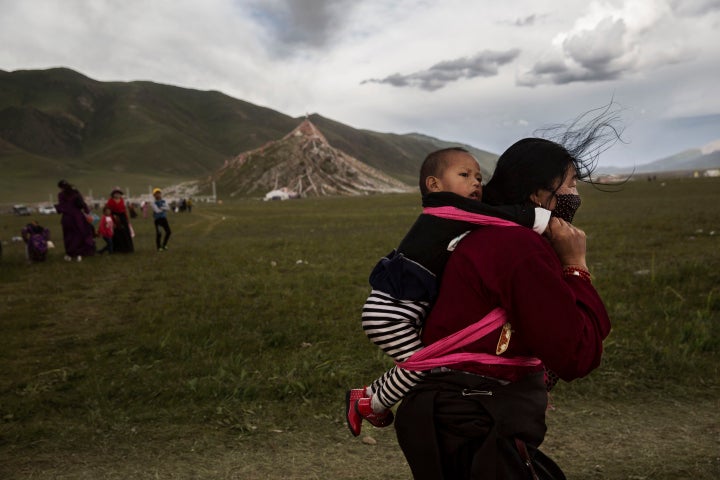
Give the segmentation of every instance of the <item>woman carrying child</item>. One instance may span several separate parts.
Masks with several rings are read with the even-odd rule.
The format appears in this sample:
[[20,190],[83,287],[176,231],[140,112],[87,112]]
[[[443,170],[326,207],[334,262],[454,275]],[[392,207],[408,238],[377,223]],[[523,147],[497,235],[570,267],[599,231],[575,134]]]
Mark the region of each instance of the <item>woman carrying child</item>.
[[[478,162],[466,149],[456,147],[436,151],[428,155],[421,166],[419,185],[425,209],[397,248],[379,262],[370,275],[372,290],[363,308],[362,319],[363,329],[370,339],[397,362],[402,362],[422,348],[420,333],[424,320],[437,294],[438,283],[446,263],[454,247],[462,236],[481,225],[494,224],[519,226],[512,219],[542,234],[549,219],[550,211],[523,204],[495,207],[482,203],[482,176]],[[349,390],[346,395],[346,419],[352,435],[359,436],[363,418],[378,428],[392,424],[393,416],[390,408],[424,377],[427,373],[394,367],[366,387]]]
[[[610,332],[610,321],[598,292],[593,287],[586,261],[586,235],[570,223],[580,203],[576,182],[590,176],[598,153],[619,135],[612,126],[613,116],[609,109],[576,131],[566,131],[559,143],[540,138],[526,138],[513,145],[500,157],[491,181],[485,186],[484,197],[489,203],[538,205],[554,213],[543,237],[520,227],[484,226],[471,232],[460,242],[447,263],[436,302],[425,323],[422,338],[425,348],[403,365],[430,371],[406,396],[397,411],[396,429],[398,441],[416,479],[565,479],[561,470],[537,449],[545,437],[547,397],[543,368],[548,368],[567,381],[587,375],[600,364],[603,341]],[[503,331],[497,318],[509,321],[512,333],[502,352],[498,352]],[[443,349],[453,339],[458,339],[459,350]],[[487,332],[475,337],[475,333],[491,324]]]

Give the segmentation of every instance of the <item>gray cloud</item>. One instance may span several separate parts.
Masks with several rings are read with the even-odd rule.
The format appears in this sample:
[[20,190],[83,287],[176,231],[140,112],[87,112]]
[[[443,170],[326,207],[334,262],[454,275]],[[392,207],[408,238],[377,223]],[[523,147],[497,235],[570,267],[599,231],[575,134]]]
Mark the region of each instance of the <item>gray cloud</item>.
[[625,23],[622,19],[614,20],[606,17],[594,30],[584,31],[565,40],[563,47],[566,54],[569,58],[579,64],[590,72],[603,73],[612,68],[611,63],[625,54],[625,47],[623,41],[626,31]]
[[519,26],[533,26],[538,17],[534,14],[521,18],[519,18],[514,21],[514,25]]
[[529,87],[534,87],[543,84],[551,84],[562,85],[577,82],[593,82],[613,80],[620,77],[620,72],[614,71],[592,71],[570,67],[560,62],[552,64],[551,68],[546,68],[551,64],[538,64],[529,72],[517,80],[517,85]]
[[356,4],[351,0],[254,0],[249,4],[254,16],[270,34],[272,39],[278,42],[277,47],[281,50],[288,50],[292,47],[301,46],[315,48],[325,46],[341,33],[341,27],[344,23],[344,19]]
[[564,73],[568,70],[566,65],[563,61],[552,60],[548,61],[538,62],[533,68],[531,72],[537,75],[556,75]]
[[702,16],[704,15],[720,9],[720,0],[670,0],[670,6],[677,15],[689,16]]
[[521,53],[518,48],[502,52],[484,50],[471,57],[466,57],[440,62],[427,69],[409,74],[403,74],[397,73],[381,79],[368,79],[361,82],[362,84],[371,83],[389,84],[398,87],[418,87],[424,90],[433,91],[444,87],[449,83],[465,78],[488,77],[497,75],[499,66],[512,62]]
[[536,63],[533,68],[518,80],[518,84],[522,86],[534,86],[547,83],[558,84],[565,84],[575,82],[591,82],[612,80],[619,78],[622,72],[630,66],[623,58],[628,54],[628,47],[625,40],[627,31],[625,23],[622,19],[613,19],[609,17],[602,20],[593,30],[584,30],[566,38],[562,45],[564,57],[562,60],[545,61]]
[[506,19],[498,20],[496,23],[499,25],[507,25],[517,27],[531,27],[539,25],[549,14],[541,14],[533,13],[522,17],[518,17],[512,20]]

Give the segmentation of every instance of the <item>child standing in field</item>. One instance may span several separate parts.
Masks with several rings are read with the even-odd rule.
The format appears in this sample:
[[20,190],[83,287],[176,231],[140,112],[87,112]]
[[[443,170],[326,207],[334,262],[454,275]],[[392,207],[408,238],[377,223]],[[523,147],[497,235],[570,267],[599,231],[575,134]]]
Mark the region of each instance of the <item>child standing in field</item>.
[[102,254],[107,251],[109,255],[113,253],[113,238],[115,227],[115,222],[110,208],[106,206],[103,210],[103,214],[99,221],[98,230],[98,234],[102,237],[105,242],[105,247],[98,251],[98,254]]
[[[156,234],[156,245],[158,252],[166,251],[168,242],[171,232],[167,217],[167,213],[170,209],[169,205],[162,197],[162,192],[158,187],[153,190],[154,201],[151,205],[153,210],[153,215]],[[162,237],[161,228],[165,231],[164,240]]]
[[[420,173],[420,188],[425,209],[397,248],[378,263],[370,275],[371,293],[362,309],[362,325],[367,337],[397,362],[402,362],[423,347],[420,337],[420,331],[437,293],[440,277],[451,252],[464,235],[480,225],[511,221],[542,233],[548,224],[550,211],[540,208],[531,209],[525,205],[494,207],[481,203],[482,191],[482,177],[478,162],[467,150],[460,148],[448,148],[431,153],[424,161]],[[346,418],[351,433],[355,436],[360,434],[363,418],[379,428],[390,425],[394,419],[391,408],[425,376],[424,372],[406,370],[395,366],[366,387],[348,390],[346,394]]]
[[35,220],[26,225],[21,231],[22,238],[26,245],[26,257],[29,262],[38,262],[45,261],[47,257],[48,246],[48,242],[50,238],[50,233],[47,228],[40,226],[38,222]]

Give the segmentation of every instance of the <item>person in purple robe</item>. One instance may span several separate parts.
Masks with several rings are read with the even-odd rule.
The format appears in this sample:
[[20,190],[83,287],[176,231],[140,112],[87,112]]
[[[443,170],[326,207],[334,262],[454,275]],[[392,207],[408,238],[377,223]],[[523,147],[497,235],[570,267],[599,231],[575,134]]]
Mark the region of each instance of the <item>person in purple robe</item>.
[[63,233],[63,238],[66,255],[64,257],[66,261],[82,261],[82,257],[94,255],[96,251],[93,226],[88,220],[90,210],[79,191],[65,180],[61,180],[58,184],[60,191],[58,195],[58,202],[55,206],[58,213],[62,214],[61,224]]

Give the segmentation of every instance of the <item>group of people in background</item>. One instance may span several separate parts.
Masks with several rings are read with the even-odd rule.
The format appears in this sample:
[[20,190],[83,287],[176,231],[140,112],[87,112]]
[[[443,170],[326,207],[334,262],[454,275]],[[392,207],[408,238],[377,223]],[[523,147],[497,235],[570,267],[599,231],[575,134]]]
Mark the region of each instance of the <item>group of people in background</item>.
[[[94,215],[79,190],[65,180],[60,180],[58,184],[59,192],[55,209],[61,216],[61,223],[66,261],[80,262],[86,257],[98,254],[132,253],[135,249],[134,242],[135,232],[130,219],[136,217],[132,205],[125,201],[123,191],[118,187],[113,188],[108,199],[102,208],[102,216]],[[167,216],[172,207],[162,197],[162,189],[156,188],[152,191],[153,199],[149,204],[152,209],[156,233],[156,247],[159,252],[167,251],[171,231]],[[47,252],[50,239],[50,230],[33,221],[25,226],[21,233],[26,246],[26,258],[32,262],[44,261],[47,257]],[[100,249],[97,243],[98,238],[103,240],[104,244]]]

